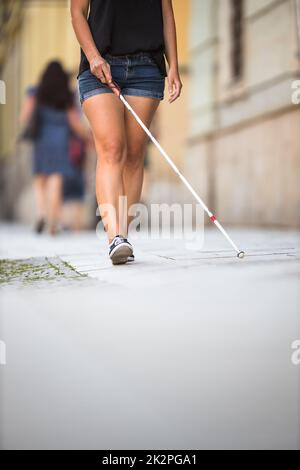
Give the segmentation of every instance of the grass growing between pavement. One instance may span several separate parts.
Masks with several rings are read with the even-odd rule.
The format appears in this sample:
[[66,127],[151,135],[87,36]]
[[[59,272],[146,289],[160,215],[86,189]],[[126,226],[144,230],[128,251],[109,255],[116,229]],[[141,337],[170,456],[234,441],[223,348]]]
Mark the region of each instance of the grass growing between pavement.
[[51,258],[32,258],[24,260],[0,260],[0,285],[10,284],[33,285],[39,282],[49,281],[51,282],[65,280],[78,280],[85,279],[86,277],[77,272],[70,264],[57,257],[53,257]]

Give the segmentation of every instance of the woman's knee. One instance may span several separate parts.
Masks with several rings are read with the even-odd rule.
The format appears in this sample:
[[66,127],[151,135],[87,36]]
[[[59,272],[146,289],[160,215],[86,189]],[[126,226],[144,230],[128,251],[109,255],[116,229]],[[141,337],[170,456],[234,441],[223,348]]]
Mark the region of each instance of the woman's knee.
[[128,149],[126,161],[126,168],[131,171],[136,171],[142,167],[143,167],[144,161],[144,146],[136,146]]
[[114,139],[99,142],[98,149],[99,149],[98,156],[101,162],[111,165],[119,165],[124,163],[126,158],[126,148],[125,143],[120,140]]

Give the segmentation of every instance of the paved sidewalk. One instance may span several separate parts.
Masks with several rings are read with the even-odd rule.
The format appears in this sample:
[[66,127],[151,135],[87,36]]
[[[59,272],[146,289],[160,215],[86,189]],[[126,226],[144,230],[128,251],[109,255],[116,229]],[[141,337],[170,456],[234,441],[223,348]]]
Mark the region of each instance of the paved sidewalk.
[[203,247],[200,240],[196,247],[190,248],[190,241],[178,240],[161,240],[156,234],[152,238],[142,235],[134,241],[136,263],[120,267],[113,267],[108,257],[106,237],[104,233],[86,232],[78,234],[64,233],[55,238],[46,235],[40,236],[33,234],[30,229],[19,226],[2,225],[0,229],[0,258],[17,259],[40,257],[58,257],[69,263],[80,273],[103,282],[128,288],[136,289],[137,284],[143,286],[148,282],[152,286],[160,286],[165,283],[176,282],[184,277],[191,282],[197,272],[197,283],[202,277],[206,278],[208,272],[215,272],[216,267],[222,271],[227,270],[237,273],[251,273],[257,268],[260,275],[268,273],[270,267],[273,273],[274,265],[282,266],[283,270],[277,269],[278,274],[292,273],[299,268],[300,253],[300,232],[290,231],[244,230],[230,230],[230,234],[239,246],[246,251],[246,259],[242,261],[238,260],[233,251],[216,229],[210,228],[205,230]]
[[188,250],[183,241],[149,240],[142,236],[135,242],[136,264],[113,268],[108,259],[104,234],[98,239],[94,233],[62,235],[54,239],[47,236],[38,237],[22,227],[2,225],[0,229],[0,259],[50,260],[54,272],[63,264],[63,275],[54,279],[38,279],[33,283],[1,285],[0,339],[6,344],[6,365],[0,366],[1,448],[98,448],[105,449],[168,448],[172,449],[205,448],[299,448],[299,368],[292,363],[292,343],[300,337],[299,313],[300,241],[299,233],[290,231],[229,230],[234,239],[247,253],[245,260],[239,261],[215,229],[206,231],[204,247],[195,251]]

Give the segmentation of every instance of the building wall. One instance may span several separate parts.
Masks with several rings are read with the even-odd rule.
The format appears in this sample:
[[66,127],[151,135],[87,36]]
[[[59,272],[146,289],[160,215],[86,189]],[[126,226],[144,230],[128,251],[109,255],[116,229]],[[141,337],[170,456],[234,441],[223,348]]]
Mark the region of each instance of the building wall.
[[232,132],[217,135],[214,141],[214,167],[215,206],[217,211],[227,223],[259,226],[300,227],[300,194],[299,187],[300,165],[300,141],[299,137],[300,123],[300,111],[289,111],[267,117],[261,121],[255,121],[251,124]]
[[194,183],[223,221],[234,224],[280,226],[300,226],[300,192],[298,183],[300,166],[300,108],[291,102],[293,80],[299,79],[299,61],[294,0],[245,0],[245,30],[244,51],[245,67],[242,79],[237,84],[231,79],[230,58],[230,0],[192,0],[192,21],[190,39],[192,62],[191,94],[189,107],[191,118],[186,168]]

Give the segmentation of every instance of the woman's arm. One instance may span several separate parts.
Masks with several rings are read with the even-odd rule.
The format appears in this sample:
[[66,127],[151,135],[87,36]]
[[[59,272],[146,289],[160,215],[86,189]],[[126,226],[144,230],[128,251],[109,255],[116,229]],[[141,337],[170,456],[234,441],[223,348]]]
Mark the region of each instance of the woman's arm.
[[87,17],[89,8],[90,0],[71,0],[71,15],[73,28],[76,35],[77,39],[89,62],[91,71],[101,82],[109,84],[112,82],[112,78],[109,64],[105,60],[101,55],[97,48],[93,38],[87,21]]
[[26,96],[25,100],[22,107],[20,114],[19,121],[22,126],[26,124],[29,120],[33,112],[35,106],[36,100],[35,96]]
[[175,101],[179,97],[181,93],[182,85],[179,74],[178,65],[178,57],[177,44],[176,27],[173,8],[172,4],[172,0],[162,0],[162,7],[164,26],[164,32],[165,48],[166,56],[169,66],[168,78],[169,92],[170,96],[169,101],[171,103]]

